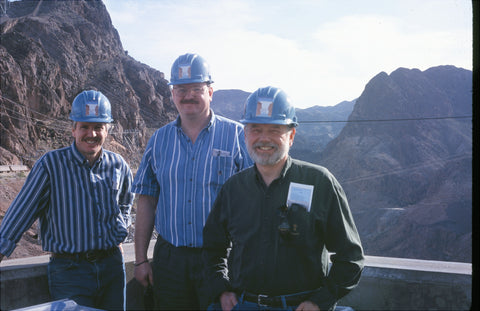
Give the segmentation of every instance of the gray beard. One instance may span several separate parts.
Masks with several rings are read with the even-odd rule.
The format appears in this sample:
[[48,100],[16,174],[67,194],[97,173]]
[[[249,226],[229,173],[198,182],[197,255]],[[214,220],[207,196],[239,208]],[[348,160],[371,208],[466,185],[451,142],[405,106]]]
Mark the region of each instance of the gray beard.
[[[258,145],[262,146],[262,144],[254,144],[256,145],[250,147],[247,142],[247,150],[251,158],[256,164],[264,166],[272,166],[276,164],[282,159],[286,156],[288,155],[289,148],[285,146],[280,147],[275,145],[275,151],[272,155],[268,156],[265,156],[257,154],[255,147],[260,146]],[[272,146],[274,146],[270,144],[266,144],[264,145]]]

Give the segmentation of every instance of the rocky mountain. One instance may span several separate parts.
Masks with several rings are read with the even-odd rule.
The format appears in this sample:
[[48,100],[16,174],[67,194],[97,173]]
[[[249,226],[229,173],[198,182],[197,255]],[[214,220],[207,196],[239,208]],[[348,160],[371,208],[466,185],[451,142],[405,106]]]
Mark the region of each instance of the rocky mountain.
[[[156,128],[173,119],[176,114],[175,106],[170,101],[170,92],[163,73],[133,59],[123,48],[118,34],[102,1],[21,1],[9,2],[7,14],[0,19],[0,87],[1,126],[0,164],[15,164],[22,163],[31,165],[44,151],[71,144],[71,124],[68,118],[72,101],[77,94],[86,89],[97,89],[108,97],[112,105],[112,112],[115,122],[111,138],[107,143],[107,147],[124,155],[136,155],[140,158],[149,135],[148,128]],[[130,159],[136,163],[140,159]]]
[[358,99],[347,124],[336,138],[329,143],[317,161],[331,170],[343,185],[351,203],[352,208],[367,254],[373,255],[467,262],[471,262],[472,244],[472,71],[450,66],[439,66],[424,71],[400,68],[389,75],[383,72],[374,77],[366,86],[364,91]]
[[[300,124],[297,128],[297,132],[294,144],[290,152],[292,156],[308,161],[313,162],[317,161],[321,152],[330,141],[338,135],[346,123],[341,121],[346,121],[353,109],[356,100],[351,101],[345,101],[333,106],[316,106],[304,109],[297,108],[296,113]],[[214,92],[211,107],[218,114],[238,121],[242,118],[244,103],[250,93],[239,90],[219,90]]]
[[346,123],[340,121],[346,121],[352,111],[355,104],[356,100],[351,101],[344,101],[334,106],[316,106],[304,109],[295,109],[299,123],[294,143],[289,153],[294,157],[307,161],[316,163],[317,162],[321,152],[331,140],[335,138],[342,130]]
[[234,120],[238,121],[242,118],[244,110],[244,104],[247,98],[251,93],[240,90],[215,90],[212,98],[211,107],[217,115],[221,115]]

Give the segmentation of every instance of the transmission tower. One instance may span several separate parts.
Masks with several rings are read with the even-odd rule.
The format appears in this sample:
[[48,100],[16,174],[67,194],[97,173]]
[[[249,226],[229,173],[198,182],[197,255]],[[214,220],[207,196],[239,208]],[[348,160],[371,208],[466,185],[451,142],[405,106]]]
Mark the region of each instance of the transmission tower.
[[8,0],[0,0],[0,16],[4,16],[8,15],[5,13],[7,12]]

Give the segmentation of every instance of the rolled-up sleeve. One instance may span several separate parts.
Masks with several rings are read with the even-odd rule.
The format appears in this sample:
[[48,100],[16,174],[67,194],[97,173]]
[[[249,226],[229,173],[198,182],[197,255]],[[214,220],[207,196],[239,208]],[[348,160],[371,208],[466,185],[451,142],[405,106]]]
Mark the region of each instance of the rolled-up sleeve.
[[149,142],[145,151],[140,165],[138,169],[134,179],[132,188],[132,192],[139,194],[148,195],[154,197],[158,197],[160,189],[159,190],[159,185],[155,177],[155,173],[152,167],[152,154],[154,151],[153,144],[154,138],[152,137]]

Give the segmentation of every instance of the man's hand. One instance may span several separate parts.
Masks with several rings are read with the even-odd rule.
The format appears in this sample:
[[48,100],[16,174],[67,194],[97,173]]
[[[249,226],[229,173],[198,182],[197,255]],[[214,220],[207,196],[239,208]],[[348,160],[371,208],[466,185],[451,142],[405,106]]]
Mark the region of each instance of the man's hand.
[[[147,253],[154,225],[156,206],[158,198],[145,195],[139,195],[137,203],[137,211],[135,223],[135,235],[134,239],[135,257],[137,264],[147,260]],[[136,280],[144,286],[153,285],[153,274],[151,266],[149,262],[145,262],[135,267],[134,273]]]
[[236,304],[237,306],[238,301],[235,293],[231,292],[223,292],[220,297],[220,301],[221,305],[223,311],[231,311]]
[[153,286],[153,274],[151,266],[149,262],[146,262],[138,266],[136,266],[134,271],[135,279],[143,286],[147,288],[149,284]]
[[314,303],[310,301],[304,301],[306,302],[302,302],[297,308],[296,311],[320,311],[319,307]]

